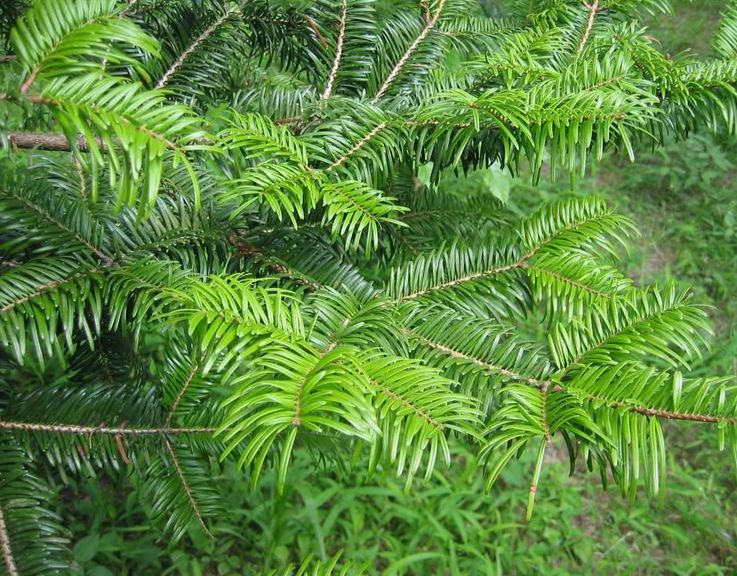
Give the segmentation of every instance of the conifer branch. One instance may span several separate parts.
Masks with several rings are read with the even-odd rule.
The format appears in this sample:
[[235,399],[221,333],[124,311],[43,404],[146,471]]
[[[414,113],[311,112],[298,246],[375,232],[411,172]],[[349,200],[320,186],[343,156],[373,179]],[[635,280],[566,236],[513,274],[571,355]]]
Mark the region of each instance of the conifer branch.
[[[500,159],[512,166],[527,156],[575,169],[613,145],[628,148],[737,117],[737,71],[730,53],[701,62],[670,62],[635,26],[633,3],[577,0],[550,21],[533,1],[509,27],[451,0],[413,0],[409,16],[399,2],[377,7],[372,0],[329,0],[296,12],[230,0],[191,24],[186,2],[71,2],[40,0],[18,21],[10,44],[21,61],[2,68],[14,90],[0,94],[10,116],[0,139],[7,151],[47,150],[29,177],[24,153],[7,158],[8,213],[0,219],[8,244],[0,257],[0,282],[0,339],[8,358],[8,394],[23,398],[22,414],[0,416],[0,432],[33,442],[17,454],[21,464],[44,448],[65,468],[90,464],[85,444],[102,465],[117,469],[139,447],[157,458],[148,478],[160,492],[157,506],[174,514],[166,527],[180,537],[195,515],[209,537],[208,459],[234,457],[257,480],[267,462],[276,461],[281,486],[302,433],[358,437],[385,454],[411,479],[419,466],[450,458],[445,432],[478,439],[481,416],[492,418],[488,443],[495,479],[512,456],[535,443],[539,455],[527,505],[531,512],[547,445],[558,432],[609,451],[606,435],[628,420],[654,442],[611,464],[615,481],[630,490],[644,477],[631,470],[662,457],[659,419],[736,426],[734,387],[721,378],[688,380],[658,367],[661,360],[676,370],[706,349],[706,316],[681,293],[639,289],[607,259],[630,226],[598,199],[569,198],[513,223],[511,215],[489,216],[472,189],[442,190],[437,171],[474,171]],[[6,499],[0,512],[0,569],[17,576],[29,557],[17,509]],[[27,394],[22,357],[35,349],[33,371],[48,379],[77,381],[87,402],[56,387]],[[251,29],[248,59],[257,69],[226,74],[243,59],[220,45],[245,25]],[[203,365],[234,376],[227,400],[203,386]],[[518,312],[540,315],[551,331],[530,344]],[[434,195],[417,194],[417,165],[432,162]],[[154,330],[151,318],[165,322],[168,337],[151,347],[136,344]],[[150,80],[140,82],[158,45],[169,55]],[[165,382],[137,385],[154,362],[164,362]],[[465,62],[439,70],[433,62],[450,48]],[[609,39],[615,57],[603,59],[592,50],[600,37]],[[406,233],[384,235],[383,223],[416,224]],[[233,102],[236,109],[221,116],[206,113],[219,101]],[[116,350],[98,348],[104,325]],[[120,397],[107,384],[115,382],[131,390]],[[416,73],[433,76],[416,91]],[[38,194],[64,192],[58,204]],[[494,45],[494,60],[476,58]],[[40,497],[27,508],[45,513]],[[374,106],[363,106],[367,84]],[[222,130],[217,143],[202,134]],[[54,542],[38,542],[52,557]],[[80,196],[99,202],[91,212]],[[617,29],[604,25],[611,9]],[[145,20],[122,17],[146,11]]]
[[352,156],[360,150],[373,139],[376,135],[387,127],[387,122],[382,122],[369,132],[342,156],[333,162],[326,170],[327,173],[339,167],[347,161]]
[[170,426],[171,420],[173,416],[176,412],[180,403],[187,391],[199,369],[199,363],[195,363],[187,377],[174,402],[167,415],[166,422],[165,421],[166,426]]
[[166,438],[164,441],[175,468],[188,500],[198,520],[206,534],[213,539],[213,535],[207,526],[191,491],[189,484],[186,479],[178,459],[170,442]]
[[[56,133],[20,132],[5,133],[12,146],[17,148],[46,150],[51,151],[69,151],[73,149],[65,135]],[[141,124],[136,124],[127,117],[121,116],[118,120],[121,124],[132,126],[137,130],[153,139],[162,142],[169,149],[184,155],[184,150],[173,141],[162,134]],[[18,96],[14,94],[0,93],[0,100],[27,102],[34,104],[60,107],[61,103],[53,98],[38,96]],[[88,153],[91,149],[89,142],[80,134],[76,141],[77,150]],[[107,152],[107,144],[102,138],[98,137],[94,139],[100,151]],[[196,140],[201,143],[210,141],[204,138]]]
[[511,264],[468,275],[454,280],[438,284],[425,289],[416,291],[398,298],[397,301],[405,301],[415,299],[436,291],[452,287],[469,282],[509,271],[515,269],[522,268],[526,259],[523,259]]
[[[65,232],[69,233],[78,241],[82,244],[108,267],[115,265],[115,260],[90,242],[84,237],[67,226],[44,209],[32,203],[28,200],[11,192],[11,196],[31,210],[41,216],[46,220]],[[83,195],[86,195],[83,175],[81,172],[81,168],[77,162],[74,165],[81,182]]]
[[404,398],[385,386],[375,381],[371,381],[371,384],[389,397],[398,402],[431,425],[438,430],[443,430],[443,424],[435,419],[420,408],[416,406],[408,400]]
[[[608,335],[596,341],[590,343],[589,347],[578,356],[565,366],[559,367],[564,369],[564,373],[569,371],[576,366],[592,351],[602,346],[618,335],[640,324],[646,324],[655,317],[663,313],[663,310],[658,309],[654,309],[646,315],[634,318],[629,322],[619,327],[617,334]],[[677,309],[681,306],[675,306],[671,309]]]
[[235,15],[240,14],[238,9],[227,11],[200,34],[185,51],[184,50],[166,71],[154,87],[157,89],[161,89],[168,83],[171,78],[187,59],[202,43],[228,20]]
[[38,296],[65,284],[72,282],[77,279],[86,275],[91,275],[101,271],[101,268],[92,268],[76,272],[70,276],[49,282],[37,287],[33,292],[9,302],[0,309],[0,313],[6,313],[12,309],[27,302]]
[[530,265],[524,263],[520,266],[523,268],[541,273],[581,290],[596,296],[604,298],[611,296],[610,294],[596,289],[576,281],[569,277],[548,269]]
[[[525,255],[515,262],[507,265],[472,274],[407,294],[397,299],[398,302],[415,299],[423,296],[435,291],[448,288],[515,269],[525,269],[530,268],[528,262],[553,239],[547,239],[532,248]],[[573,280],[561,275],[556,275],[560,280],[565,281],[582,289],[592,292],[596,291]],[[557,233],[574,230],[586,223],[590,222],[594,219],[581,222],[560,228]],[[548,272],[538,268],[531,268],[543,272]]]
[[672,411],[642,407],[624,403],[615,403],[610,405],[616,406],[620,405],[626,408],[630,411],[648,416],[664,419],[707,423],[718,424],[724,422],[730,425],[737,425],[737,418],[722,417],[700,414],[684,413]]
[[418,47],[433,29],[437,23],[441,15],[447,0],[441,0],[435,13],[430,20],[428,20],[420,33],[408,48],[387,77],[375,96],[373,102],[379,101],[384,95]]
[[437,350],[453,358],[470,362],[487,370],[501,375],[512,380],[527,384],[541,389],[551,384],[551,380],[540,380],[490,363],[458,351],[448,346],[439,343],[417,334],[410,330],[405,328],[402,332],[408,336],[414,337],[427,347]]
[[0,547],[2,551],[7,576],[19,576],[16,564],[13,555],[4,515],[2,507],[0,505]]
[[339,68],[341,62],[346,28],[347,4],[347,0],[343,0],[342,3],[341,14],[339,20],[339,32],[336,47],[336,52],[332,68],[328,80],[327,85],[321,97],[323,100],[329,98],[332,92]]
[[574,391],[575,394],[585,400],[604,403],[608,406],[616,408],[622,408],[628,411],[651,417],[655,417],[668,420],[685,421],[715,424],[720,424],[725,423],[733,426],[737,426],[737,417],[717,416],[705,414],[687,413],[647,407],[633,404],[628,402],[612,400],[607,398],[586,393],[580,395]]

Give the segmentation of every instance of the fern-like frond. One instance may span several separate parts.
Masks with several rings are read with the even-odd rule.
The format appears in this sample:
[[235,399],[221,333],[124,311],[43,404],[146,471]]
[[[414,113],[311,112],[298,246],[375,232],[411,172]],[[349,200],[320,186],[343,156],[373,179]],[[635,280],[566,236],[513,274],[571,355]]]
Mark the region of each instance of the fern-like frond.
[[25,77],[21,91],[26,92],[36,80],[89,72],[101,72],[105,66],[120,64],[130,65],[139,73],[144,72],[140,62],[126,48],[134,47],[141,51],[154,55],[158,54],[158,43],[130,20],[120,17],[121,7],[115,0],[45,0],[37,3],[17,21],[11,35],[12,47],[23,65]]
[[473,398],[453,391],[453,382],[441,376],[438,371],[406,358],[376,354],[362,360],[361,367],[369,379],[369,385],[374,395],[373,402],[381,429],[381,439],[372,445],[372,468],[383,457],[396,464],[398,474],[407,473],[406,488],[410,487],[413,476],[424,463],[428,479],[439,456],[448,466],[450,458],[446,435],[451,431],[474,435],[479,422],[476,402]]
[[625,293],[631,288],[633,282],[613,266],[605,265],[593,258],[582,257],[576,254],[562,255],[538,254],[525,268],[532,285],[533,298],[537,302],[546,306],[546,313],[549,318],[555,318],[561,314],[572,315],[582,315],[589,304],[601,302]]
[[[139,428],[155,428],[163,424],[153,393],[144,391],[142,384],[121,386],[122,376],[112,383],[78,383],[73,380],[49,387],[39,383],[12,396],[12,407],[6,411],[5,419],[26,424],[17,428],[16,439],[30,451],[38,451],[44,455],[44,460],[57,469],[64,479],[67,473],[81,472],[94,476],[100,471],[125,469],[130,463],[135,469],[144,465],[161,440],[154,436],[146,440],[140,438],[128,444],[120,436],[104,431],[102,427]],[[100,421],[100,414],[108,415],[108,422]],[[67,433],[58,431],[67,428]]]
[[386,23],[379,45],[378,64],[374,69],[368,85],[374,90],[374,101],[378,101],[386,96],[409,90],[426,74],[428,68],[427,63],[436,60],[441,60],[445,54],[445,45],[444,38],[436,29],[437,23],[446,15],[446,4],[452,4],[453,0],[441,0],[422,13],[412,14],[408,12],[402,12]]
[[635,230],[630,220],[611,209],[604,200],[594,197],[588,198],[572,198],[553,203],[543,207],[521,221],[518,227],[518,232],[528,259],[541,253],[559,256],[577,252],[591,253],[601,249],[616,256],[616,249],[625,245],[625,238]]
[[164,521],[164,528],[171,536],[173,542],[177,542],[185,535],[187,530],[193,522],[197,522],[208,535],[212,537],[206,519],[216,518],[224,513],[223,499],[212,480],[212,475],[218,472],[191,452],[187,447],[180,444],[175,447],[170,441],[165,439],[166,453],[152,462],[144,476],[145,487],[152,501],[152,514],[155,520]]
[[725,58],[734,58],[737,53],[737,5],[733,2],[727,2],[723,11],[719,22],[719,26],[712,42],[713,47],[715,51]]
[[62,345],[73,348],[75,331],[79,330],[90,344],[99,330],[102,313],[102,268],[91,261],[73,257],[42,257],[30,261],[2,275],[0,279],[0,340],[4,346],[10,347],[18,361],[22,362],[28,353],[34,353],[41,361],[44,356],[62,355]]
[[[167,104],[163,93],[145,90],[141,84],[123,81],[119,78],[82,75],[72,80],[55,79],[45,86],[42,97],[51,108],[82,165],[96,171],[101,166],[108,167],[111,188],[118,189],[118,205],[134,206],[140,199],[143,212],[154,203],[158,192],[165,160],[191,165],[186,152],[202,146],[196,142],[205,134],[200,129],[200,120],[187,108],[181,105]],[[199,203],[199,188],[195,173],[190,169],[195,194],[194,201]],[[94,178],[90,198],[97,199],[99,187],[98,179]],[[78,142],[80,136],[84,137],[85,146],[90,152],[86,155],[80,153]]]
[[637,358],[664,363],[675,368],[688,367],[690,361],[699,358],[708,341],[707,336],[711,331],[705,311],[690,303],[690,294],[679,290],[672,285],[664,289],[653,288],[631,291],[621,297],[593,304],[584,316],[572,319],[568,324],[557,324],[549,334],[548,338],[552,357],[559,368],[574,369],[580,362],[605,364]]
[[219,139],[228,150],[242,150],[246,158],[253,160],[282,160],[306,166],[308,162],[306,145],[292,134],[287,127],[277,125],[267,116],[252,113],[243,115],[234,113],[230,121],[231,126],[219,135]]
[[[271,231],[263,237],[257,238],[259,249],[245,246],[245,255],[251,256],[263,264],[270,275],[277,273],[315,290],[324,286],[331,287],[337,290],[350,292],[362,301],[378,294],[376,287],[363,276],[362,271],[341,252],[340,247],[330,242],[322,231],[304,227],[298,231],[286,230]],[[264,250],[263,254],[257,250]]]
[[339,176],[371,183],[382,182],[391,171],[396,162],[407,153],[399,144],[403,139],[404,128],[395,116],[376,106],[337,99],[331,100],[330,105],[335,110],[330,120],[312,129],[305,137],[313,164]]
[[415,353],[430,365],[443,369],[444,374],[462,383],[464,391],[481,400],[487,415],[494,405],[499,391],[505,383],[522,382],[534,387],[542,387],[551,372],[551,367],[546,355],[540,347],[517,336],[512,328],[468,314],[460,314],[455,310],[436,306],[432,316],[424,314],[410,318],[407,323],[407,335],[416,346]]
[[328,183],[322,186],[323,224],[329,224],[334,237],[344,240],[346,248],[357,248],[365,240],[367,253],[378,248],[380,227],[386,224],[399,225],[403,224],[396,218],[404,209],[394,203],[394,199],[359,181],[343,180],[338,183]]
[[356,364],[350,350],[338,345],[328,352],[320,353],[306,344],[274,342],[261,352],[249,372],[231,381],[232,395],[226,400],[227,414],[220,431],[220,437],[226,446],[225,455],[237,450],[239,465],[248,467],[255,482],[260,475],[267,457],[276,443],[278,452],[275,456],[279,489],[283,488],[287,470],[299,432],[330,433],[371,440],[379,431],[373,411],[366,396],[371,384]]
[[323,35],[331,49],[325,53],[326,60],[322,61],[324,85],[321,95],[321,99],[328,99],[334,94],[348,94],[358,96],[366,89],[366,81],[372,65],[372,57],[377,48],[377,23],[374,3],[369,0],[322,0],[315,5],[316,20],[322,25]]
[[236,8],[226,8],[222,6],[206,6],[201,2],[194,6],[181,6],[177,13],[168,15],[172,25],[161,30],[166,36],[162,44],[161,57],[152,61],[152,76],[157,79],[154,85],[159,89],[165,87],[189,98],[193,95],[205,95],[208,89],[217,90],[222,82],[222,78],[227,72],[229,65],[236,53],[236,45],[246,42],[246,35],[239,25],[240,11]]
[[305,324],[311,327],[309,333],[310,340],[318,349],[329,350],[341,344],[364,348],[380,347],[384,351],[400,354],[407,351],[407,346],[401,330],[401,326],[388,299],[378,296],[368,299],[359,297],[349,292],[339,292],[330,288],[324,288],[308,298],[305,307],[307,318]]
[[71,555],[68,548],[69,536],[62,526],[61,519],[50,508],[50,503],[55,495],[52,488],[30,469],[27,456],[11,439],[4,435],[0,444],[0,548],[5,573],[9,575],[63,575],[71,569]]
[[545,450],[552,441],[553,436],[563,430],[587,440],[596,445],[606,445],[607,438],[577,400],[570,395],[559,393],[551,386],[547,385],[540,389],[519,385],[513,385],[505,390],[505,398],[502,405],[496,412],[486,431],[488,439],[480,454],[488,469],[487,490],[493,485],[506,465],[513,457],[518,456],[530,444],[537,444],[537,458],[528,500],[527,517],[531,517],[541,472]]
[[[27,179],[10,179],[0,184],[0,232],[8,238],[4,249],[11,250],[25,259],[32,255],[42,256],[48,253],[48,243],[56,241],[63,241],[63,247],[54,253],[77,252],[85,254],[93,260],[97,260],[103,266],[113,265],[114,256],[105,241],[104,226],[104,213],[93,214],[82,196],[77,190],[67,191],[45,184],[34,184]],[[9,238],[18,238],[21,242],[12,242]]]

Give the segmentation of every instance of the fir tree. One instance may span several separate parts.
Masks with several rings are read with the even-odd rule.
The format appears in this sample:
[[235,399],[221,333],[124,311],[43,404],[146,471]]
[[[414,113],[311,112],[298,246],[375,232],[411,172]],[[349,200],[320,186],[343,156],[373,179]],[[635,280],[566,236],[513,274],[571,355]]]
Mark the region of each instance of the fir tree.
[[[450,464],[449,438],[464,438],[476,446],[489,489],[510,460],[529,450],[537,454],[528,507],[531,514],[546,449],[556,435],[564,438],[572,462],[581,460],[632,497],[642,485],[653,495],[662,487],[665,464],[663,419],[713,423],[721,445],[737,453],[737,392],[729,378],[688,376],[708,345],[710,327],[705,310],[675,286],[635,286],[615,265],[635,228],[598,198],[564,198],[520,220],[488,193],[448,191],[440,177],[499,166],[511,171],[577,177],[609,148],[633,151],[699,130],[735,130],[737,122],[737,6],[727,7],[709,58],[664,55],[637,18],[668,8],[666,0],[519,0],[508,2],[504,17],[489,16],[472,0],[266,2],[262,0],[9,0],[0,10],[5,52],[0,59],[0,541],[6,575],[67,574],[67,536],[54,510],[54,484],[70,475],[122,474],[145,482],[162,530],[176,542],[193,521],[210,534],[209,519],[227,511],[213,477],[224,460],[234,460],[255,485],[265,469],[273,469],[282,486],[296,449],[371,471],[393,468],[411,486],[416,475]],[[314,568],[330,573],[336,561]]]

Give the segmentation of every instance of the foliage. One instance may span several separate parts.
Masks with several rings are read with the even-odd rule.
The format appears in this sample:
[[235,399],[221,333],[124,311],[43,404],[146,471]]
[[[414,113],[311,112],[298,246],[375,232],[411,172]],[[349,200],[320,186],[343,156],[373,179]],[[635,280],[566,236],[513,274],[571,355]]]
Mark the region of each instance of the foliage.
[[[661,419],[713,423],[721,446],[737,451],[737,392],[728,377],[689,373],[708,349],[710,328],[706,311],[677,285],[636,287],[615,265],[635,227],[596,196],[562,198],[521,217],[501,205],[497,192],[446,189],[451,174],[493,168],[567,171],[573,179],[606,150],[656,146],[699,128],[737,128],[737,68],[726,47],[734,43],[729,11],[719,32],[714,59],[666,58],[638,24],[637,15],[666,8],[665,2],[643,1],[510,3],[506,19],[485,18],[474,1],[444,0],[408,5],[349,0],[290,5],[200,0],[194,8],[180,1],[38,0],[15,23],[9,37],[14,58],[3,61],[1,193],[0,343],[2,456],[21,481],[1,493],[0,539],[7,574],[64,573],[63,561],[88,562],[102,549],[95,531],[69,551],[54,513],[53,485],[98,477],[124,487],[126,476],[151,518],[172,540],[232,535],[218,520],[229,507],[224,474],[245,476],[256,491],[268,480],[272,492],[261,501],[276,506],[306,482],[293,477],[308,461],[364,482],[397,474],[408,491],[419,479],[439,478],[438,464],[452,464],[456,442],[470,442],[486,473],[483,482],[489,490],[514,458],[533,458],[527,512],[530,518],[547,450],[562,440],[573,467],[584,464],[634,498],[641,486],[654,495],[662,489],[666,458]],[[457,550],[446,563],[414,541],[417,553],[372,566],[393,573],[424,560],[463,574]],[[330,573],[338,560],[323,546],[304,573]],[[291,571],[286,561],[303,561],[271,549],[263,568]],[[301,497],[314,514],[318,506],[306,487]],[[480,470],[469,464],[468,482],[479,482]],[[529,334],[536,322],[546,337]],[[352,558],[369,563],[361,548]]]

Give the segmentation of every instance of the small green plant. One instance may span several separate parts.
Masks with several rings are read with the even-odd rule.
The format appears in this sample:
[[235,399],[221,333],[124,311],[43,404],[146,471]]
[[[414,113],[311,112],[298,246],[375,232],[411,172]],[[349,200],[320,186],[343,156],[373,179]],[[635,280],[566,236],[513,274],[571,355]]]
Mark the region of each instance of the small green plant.
[[[617,268],[617,255],[634,232],[633,224],[596,196],[556,199],[523,216],[505,209],[510,173],[566,172],[574,179],[609,148],[633,152],[703,128],[737,124],[736,11],[726,10],[709,60],[666,57],[637,23],[640,15],[667,9],[667,2],[652,0],[510,2],[508,18],[486,18],[476,2],[461,0],[385,3],[366,0],[301,2],[38,0],[13,23],[3,69],[0,195],[0,431],[0,546],[8,575],[66,573],[120,548],[114,536],[92,531],[70,548],[58,518],[56,486],[99,477],[101,500],[118,510],[126,504],[107,492],[130,487],[142,507],[129,512],[144,527],[156,526],[176,544],[185,535],[224,572],[257,569],[331,573],[338,560],[319,532],[339,519],[320,520],[321,490],[329,490],[358,526],[368,492],[345,490],[330,474],[359,483],[382,477],[389,497],[398,494],[391,475],[409,492],[419,476],[443,483],[437,464],[452,464],[457,442],[473,445],[464,481],[491,489],[511,462],[526,457],[529,485],[525,517],[530,520],[546,455],[559,438],[573,467],[585,465],[629,496],[662,491],[666,461],[662,419],[713,424],[722,448],[737,446],[737,392],[730,378],[689,373],[707,349],[711,329],[706,312],[675,284],[639,287]],[[357,528],[342,527],[358,572],[364,568],[396,573],[427,563],[456,574],[473,569],[466,555],[463,521],[481,523],[469,501],[466,517],[445,490],[400,529],[433,525],[378,559]],[[230,554],[229,495],[234,469],[256,492],[269,482],[259,529],[271,532],[264,562]],[[320,545],[315,565],[295,557],[282,544],[290,499],[298,494]],[[132,560],[127,569],[157,570],[186,563],[151,547],[151,558]],[[446,188],[452,174],[495,170],[491,181]],[[487,573],[499,568],[504,553],[477,555]],[[430,518],[449,518],[458,536]],[[431,549],[440,536],[449,556]]]

